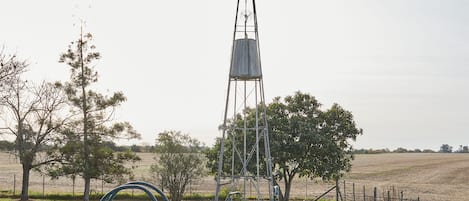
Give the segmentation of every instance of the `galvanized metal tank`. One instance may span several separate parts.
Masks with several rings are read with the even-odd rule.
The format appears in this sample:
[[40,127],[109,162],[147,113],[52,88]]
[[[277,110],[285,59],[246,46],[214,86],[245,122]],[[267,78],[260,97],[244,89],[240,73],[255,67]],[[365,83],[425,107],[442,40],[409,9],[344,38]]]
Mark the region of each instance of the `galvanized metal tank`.
[[234,42],[234,48],[232,57],[232,61],[230,71],[230,77],[233,78],[243,80],[247,80],[260,78],[262,76],[259,57],[257,42],[255,39],[249,39],[243,38],[241,39],[236,39]]

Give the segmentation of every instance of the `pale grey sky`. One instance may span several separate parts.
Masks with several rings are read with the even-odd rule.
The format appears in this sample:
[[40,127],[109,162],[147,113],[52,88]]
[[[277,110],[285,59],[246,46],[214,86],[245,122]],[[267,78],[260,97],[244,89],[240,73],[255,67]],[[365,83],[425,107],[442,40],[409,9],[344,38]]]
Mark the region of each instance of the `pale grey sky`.
[[[335,102],[352,111],[358,124],[364,131],[355,144],[356,148],[427,148],[438,149],[443,142],[454,146],[469,145],[469,54],[469,1],[459,0],[294,0],[290,1],[272,0],[258,0],[257,4],[266,99],[270,101],[273,97],[289,95],[299,90],[313,94],[327,108]],[[222,122],[236,0],[106,1],[90,0],[84,1],[46,0],[42,1],[2,1],[0,41],[8,50],[28,59],[32,64],[27,76],[35,80],[67,80],[69,67],[57,62],[60,54],[79,34],[79,18],[86,20],[86,31],[94,34],[96,46],[103,56],[97,67],[101,76],[97,87],[103,91],[122,90],[129,99],[119,110],[117,119],[130,121],[143,137],[142,142],[153,144],[157,133],[166,130],[180,130],[193,136],[210,145],[219,134],[217,126]]]

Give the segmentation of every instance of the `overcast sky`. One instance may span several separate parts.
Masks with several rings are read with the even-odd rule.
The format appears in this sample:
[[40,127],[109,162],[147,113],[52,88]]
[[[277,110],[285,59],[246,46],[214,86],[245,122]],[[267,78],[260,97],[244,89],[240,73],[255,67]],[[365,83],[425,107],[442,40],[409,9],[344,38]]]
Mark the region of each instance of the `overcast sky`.
[[[270,102],[273,97],[290,95],[299,90],[314,95],[328,109],[335,101],[353,113],[359,127],[365,130],[355,143],[355,148],[425,148],[438,149],[443,142],[455,146],[469,144],[469,1],[459,0],[294,0],[257,0],[257,5],[261,51],[266,98]],[[116,119],[130,121],[142,135],[142,140],[121,143],[154,143],[157,133],[167,130],[179,130],[211,145],[216,137],[221,135],[217,128],[223,118],[236,0],[204,0],[92,1],[45,0],[41,1],[2,1],[1,6],[0,42],[10,52],[15,52],[32,63],[26,77],[35,80],[68,80],[69,67],[58,62],[59,55],[66,50],[68,44],[79,36],[79,18],[86,21],[85,30],[94,34],[95,43],[102,56],[96,68],[101,75],[97,87],[103,92],[123,91],[129,100],[119,109]]]

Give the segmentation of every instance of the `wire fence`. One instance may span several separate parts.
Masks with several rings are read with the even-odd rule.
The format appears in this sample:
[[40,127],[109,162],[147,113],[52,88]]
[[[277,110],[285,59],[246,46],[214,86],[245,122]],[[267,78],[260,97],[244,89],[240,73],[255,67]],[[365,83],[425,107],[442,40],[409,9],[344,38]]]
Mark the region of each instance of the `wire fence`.
[[[311,182],[296,184],[295,192],[291,194],[291,198],[316,201],[321,199],[341,201],[420,201],[420,197],[410,193],[407,189],[393,186],[385,187],[378,187],[362,185],[344,180],[340,180],[333,183],[318,185]],[[60,178],[52,181],[49,177],[32,172],[30,183],[30,191],[43,194],[44,195],[58,193],[69,193],[73,196],[78,195],[82,195],[83,181],[80,177],[74,180],[70,178]],[[20,194],[22,180],[21,175],[13,174],[6,172],[0,172],[0,191],[9,191],[16,195]],[[191,183],[185,190],[187,194],[191,194],[196,193],[201,194],[214,193],[215,185],[213,178],[206,178],[196,183]],[[91,192],[96,194],[108,192],[121,183],[106,183],[101,180],[92,180],[91,185]]]
[[318,200],[323,197],[329,199],[331,198],[331,194],[333,194],[334,200],[339,201],[420,201],[420,197],[414,198],[406,195],[406,190],[398,188],[394,186],[386,187],[385,188],[371,187],[363,185],[359,185],[353,182],[348,182],[344,180],[341,181],[337,180],[336,183],[330,190],[327,194],[321,195],[313,200]]
[[[46,176],[36,175],[32,174],[35,175],[31,177],[29,184],[29,192],[41,193],[44,195],[48,194],[61,193],[69,193],[73,195],[71,196],[82,194],[83,183],[81,179],[61,178],[53,180]],[[21,193],[22,181],[21,175],[15,174],[6,176],[0,174],[0,192],[11,192],[13,195],[17,195]],[[100,180],[92,180],[91,185],[91,193],[103,193],[108,191],[115,187],[115,186],[119,184],[108,184]]]

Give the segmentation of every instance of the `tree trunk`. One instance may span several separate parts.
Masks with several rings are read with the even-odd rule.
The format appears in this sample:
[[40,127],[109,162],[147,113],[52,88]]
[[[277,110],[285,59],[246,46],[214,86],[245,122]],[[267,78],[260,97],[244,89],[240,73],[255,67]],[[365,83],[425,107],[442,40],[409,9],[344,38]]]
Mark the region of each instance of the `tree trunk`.
[[291,181],[287,181],[289,182],[285,182],[285,193],[283,201],[288,201],[289,199],[291,187]]
[[287,173],[289,174],[285,174],[284,177],[285,190],[284,194],[283,201],[288,201],[289,199],[291,189],[292,181],[296,174],[297,173]]
[[84,201],[89,201],[90,189],[91,178],[87,177],[85,178],[84,179],[85,183],[84,190]]
[[29,165],[23,165],[23,172],[22,185],[22,189],[20,199],[22,201],[28,201],[29,199],[29,183],[30,169],[31,169]]
[[87,87],[85,76],[84,58],[83,53],[83,33],[81,28],[80,37],[80,41],[79,48],[80,46],[81,79],[82,99],[83,125],[83,130],[84,162],[84,178],[85,182],[84,195],[84,201],[89,201],[90,187],[90,183],[91,179],[89,173],[90,175],[90,166],[88,138],[88,115],[87,102],[86,85]]

